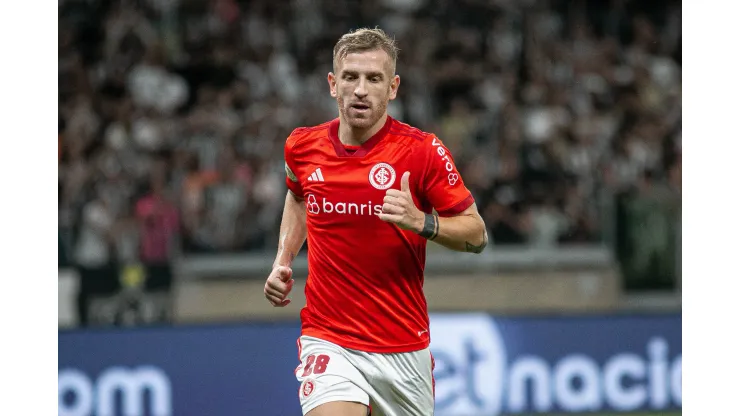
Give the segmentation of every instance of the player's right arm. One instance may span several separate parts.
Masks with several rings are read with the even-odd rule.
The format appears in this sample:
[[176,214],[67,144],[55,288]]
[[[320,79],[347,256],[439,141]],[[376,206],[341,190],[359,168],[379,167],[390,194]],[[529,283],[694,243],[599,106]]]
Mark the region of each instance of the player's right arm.
[[307,238],[305,202],[288,190],[286,197],[280,229],[277,254],[270,274],[265,284],[264,293],[269,302],[274,306],[279,307],[287,306],[291,301],[287,297],[293,286],[291,264]]
[[293,284],[291,264],[307,238],[306,215],[306,207],[302,195],[302,189],[297,177],[294,173],[295,166],[292,153],[291,138],[289,138],[285,147],[285,159],[286,181],[288,188],[285,201],[279,235],[277,254],[270,274],[265,284],[264,293],[269,302],[274,306],[281,307],[288,305],[290,301],[287,297],[292,288]]
[[280,230],[277,255],[273,264],[273,269],[280,266],[290,267],[295,257],[307,238],[306,217],[306,210],[305,201],[294,194],[289,190],[286,196]]

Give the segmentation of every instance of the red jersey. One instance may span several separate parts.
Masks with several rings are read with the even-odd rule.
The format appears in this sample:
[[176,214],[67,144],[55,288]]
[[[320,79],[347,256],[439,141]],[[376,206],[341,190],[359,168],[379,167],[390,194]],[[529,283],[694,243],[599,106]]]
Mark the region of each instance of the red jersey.
[[305,289],[306,305],[301,311],[302,335],[317,337],[349,349],[378,353],[407,352],[423,349],[429,345],[429,321],[426,301],[423,291],[425,260],[427,239],[378,218],[387,189],[399,189],[403,172],[410,171],[409,185],[416,207],[429,214],[433,207],[441,217],[458,214],[473,204],[473,197],[464,184],[448,150],[437,137],[388,117],[383,129],[360,146],[344,146],[338,138],[339,119],[311,128],[299,128],[292,132],[285,144],[286,184],[293,193],[305,200],[307,212],[308,277]]

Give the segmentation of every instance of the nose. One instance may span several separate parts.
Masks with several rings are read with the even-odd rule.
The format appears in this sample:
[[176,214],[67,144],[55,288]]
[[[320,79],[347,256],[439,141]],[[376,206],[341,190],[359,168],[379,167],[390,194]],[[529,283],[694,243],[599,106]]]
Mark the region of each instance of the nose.
[[368,92],[366,86],[366,82],[367,81],[362,78],[360,78],[354,91],[354,93],[358,98],[362,98],[368,95]]

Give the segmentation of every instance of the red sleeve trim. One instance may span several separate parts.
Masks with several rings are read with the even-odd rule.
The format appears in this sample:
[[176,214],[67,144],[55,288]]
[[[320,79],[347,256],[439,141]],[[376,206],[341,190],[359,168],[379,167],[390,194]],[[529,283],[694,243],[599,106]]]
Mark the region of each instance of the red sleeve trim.
[[453,216],[462,212],[474,204],[475,201],[471,193],[466,198],[452,207],[443,211],[438,211],[438,215],[442,217],[446,217]]
[[391,127],[390,134],[397,136],[400,136],[412,138],[416,140],[422,142],[426,139],[423,135],[407,131],[403,131],[394,127]]
[[294,195],[300,199],[303,199],[303,193],[300,184],[296,183],[291,180],[286,176],[285,181],[287,187]]
[[299,201],[303,201],[305,198],[299,194],[295,192],[289,187],[288,190],[295,199]]

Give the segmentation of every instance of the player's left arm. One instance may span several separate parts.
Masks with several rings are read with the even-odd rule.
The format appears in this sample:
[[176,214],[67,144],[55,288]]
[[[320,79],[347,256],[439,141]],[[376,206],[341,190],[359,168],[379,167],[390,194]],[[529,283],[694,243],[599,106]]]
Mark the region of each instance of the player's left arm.
[[474,203],[460,213],[450,217],[440,217],[435,214],[424,214],[424,222],[420,229],[417,221],[416,232],[426,238],[453,250],[477,253],[481,253],[488,244],[488,237],[486,227],[482,218],[478,212],[476,204]]
[[401,228],[413,231],[421,236],[453,250],[466,252],[481,253],[488,243],[488,237],[485,224],[477,209],[475,202],[469,201],[470,205],[462,211],[447,217],[441,217],[435,213],[427,214],[417,208],[412,197],[409,184],[410,172],[405,172],[401,179],[401,190],[389,189],[384,198],[383,210],[379,216],[381,220],[395,224]]
[[[387,191],[380,219],[393,223],[403,229],[412,230],[423,237],[456,251],[481,253],[488,243],[488,237],[485,224],[478,212],[473,196],[466,187],[449,151],[437,137],[433,137],[418,147],[413,159],[417,164],[414,168],[414,177],[410,178],[411,172],[406,172],[401,176],[400,190],[392,189]],[[417,207],[412,196],[412,188],[419,199],[435,209],[438,213],[426,213]]]

